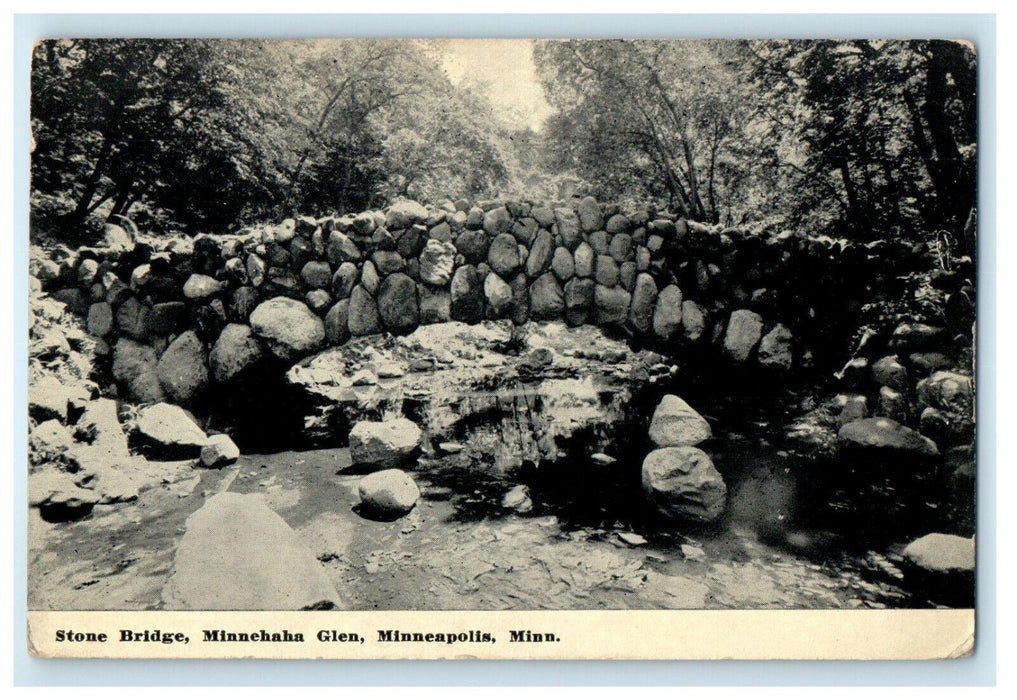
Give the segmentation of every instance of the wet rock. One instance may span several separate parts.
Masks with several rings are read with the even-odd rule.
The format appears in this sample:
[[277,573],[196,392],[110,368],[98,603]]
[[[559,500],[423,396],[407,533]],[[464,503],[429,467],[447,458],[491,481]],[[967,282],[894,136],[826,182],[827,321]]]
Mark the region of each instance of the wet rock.
[[708,456],[700,449],[690,446],[660,448],[653,451],[645,458],[642,468],[642,482],[644,491],[660,512],[670,517],[709,522],[719,519],[724,513],[727,490],[723,479]]
[[777,324],[772,330],[762,337],[758,349],[757,358],[760,365],[767,368],[783,371],[789,371],[793,363],[792,346],[793,336],[790,330],[782,324]]
[[254,335],[249,325],[232,323],[224,328],[209,354],[209,365],[214,379],[218,382],[227,382],[243,374],[247,369],[256,365],[264,356],[264,350],[260,341]]
[[148,457],[155,459],[180,459],[197,458],[208,439],[204,432],[186,411],[175,405],[164,403],[160,403],[140,409],[135,422],[135,430],[132,437]]
[[736,362],[743,362],[747,360],[760,341],[763,325],[761,317],[756,313],[746,309],[742,309],[732,312],[724,340],[724,350],[727,357]]
[[240,456],[240,451],[228,434],[217,434],[208,437],[206,444],[202,448],[200,454],[200,464],[206,468],[220,468],[236,462]]
[[934,442],[916,431],[906,427],[889,418],[877,417],[853,421],[843,426],[837,434],[842,449],[856,450],[877,455],[898,455],[925,458],[933,458],[938,456],[939,452]]
[[629,318],[629,322],[639,331],[645,333],[651,329],[655,312],[655,305],[658,294],[656,284],[651,276],[646,273],[639,273],[633,291]]
[[589,232],[600,230],[604,224],[604,218],[600,206],[594,197],[589,196],[581,199],[576,208],[576,212],[580,223],[584,231]]
[[187,331],[176,338],[162,355],[157,365],[156,373],[166,393],[175,401],[186,404],[199,396],[208,383],[209,375],[206,363],[206,353],[205,346],[194,331]]
[[116,343],[113,352],[112,374],[117,383],[126,389],[129,396],[136,402],[145,403],[162,401],[165,395],[156,372],[159,357],[154,349],[127,338],[119,338]]
[[884,357],[872,364],[871,370],[873,378],[877,384],[899,391],[905,391],[907,388],[907,372],[905,368],[899,361],[896,355],[892,355]]
[[494,318],[502,317],[510,308],[513,300],[512,288],[497,273],[491,272],[486,277],[484,281],[484,293],[489,307]]
[[262,495],[227,493],[216,494],[187,519],[185,532],[176,551],[173,573],[163,591],[164,608],[170,610],[282,610],[295,611],[328,602],[341,607],[342,601],[320,564],[297,535],[266,503]]
[[399,418],[380,422],[368,421],[358,422],[349,434],[350,453],[353,467],[395,468],[405,466],[414,462],[421,446],[422,432],[411,420]]
[[708,422],[684,400],[674,394],[667,394],[662,398],[653,415],[649,429],[649,436],[653,443],[659,447],[696,445],[712,437],[712,431]]
[[282,360],[295,360],[313,352],[322,345],[325,336],[323,321],[302,302],[284,297],[275,297],[260,304],[251,315],[251,326],[255,335],[264,340],[274,354]]
[[410,475],[400,469],[388,469],[367,475],[360,480],[358,490],[362,507],[370,514],[386,518],[400,517],[410,512],[416,504],[420,496],[419,489]]
[[183,287],[183,293],[186,298],[193,300],[204,300],[219,293],[223,287],[222,283],[215,279],[206,275],[196,274],[192,274],[187,280]]
[[553,273],[547,272],[542,275],[530,285],[529,296],[529,304],[530,316],[536,320],[557,320],[561,318],[565,309],[565,304],[563,291]]
[[399,272],[388,275],[381,284],[378,294],[378,310],[385,329],[394,334],[403,334],[412,331],[419,323],[419,308],[417,300],[417,286],[413,279],[405,274]]
[[434,239],[429,239],[419,257],[420,265],[420,280],[425,283],[437,286],[445,286],[450,282],[454,269],[454,263],[457,250],[451,243],[438,241]]

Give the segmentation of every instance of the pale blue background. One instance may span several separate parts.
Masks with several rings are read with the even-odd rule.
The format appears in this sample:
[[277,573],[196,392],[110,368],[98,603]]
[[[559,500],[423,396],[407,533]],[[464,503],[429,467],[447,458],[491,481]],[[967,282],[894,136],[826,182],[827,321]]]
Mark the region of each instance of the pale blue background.
[[[932,38],[971,39],[979,53],[979,279],[978,468],[979,474],[977,654],[971,659],[927,662],[589,662],[185,661],[39,660],[27,656],[25,635],[26,539],[26,447],[23,440],[14,440],[14,592],[13,641],[16,685],[669,685],[994,685],[996,655],[995,370],[995,224],[995,136],[996,30],[993,15],[278,15],[14,15],[15,172],[14,176],[15,328],[26,328],[27,248],[29,57],[34,40],[49,37],[284,37],[317,36],[679,38],[704,37],[733,38]],[[26,435],[26,333],[14,332],[14,436]]]

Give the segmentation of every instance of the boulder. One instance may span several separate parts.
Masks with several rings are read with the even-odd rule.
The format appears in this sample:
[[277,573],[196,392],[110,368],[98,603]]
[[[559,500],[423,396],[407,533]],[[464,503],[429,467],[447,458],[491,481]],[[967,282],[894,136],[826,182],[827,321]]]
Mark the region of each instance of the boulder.
[[332,290],[332,294],[335,299],[348,299],[357,281],[359,276],[359,272],[356,266],[351,262],[343,262],[338,268],[332,278],[331,286]]
[[192,274],[187,280],[183,287],[183,294],[187,299],[196,300],[204,300],[217,294],[223,289],[222,283],[215,279],[206,275],[198,274]]
[[793,336],[790,330],[782,324],[778,324],[761,339],[758,350],[757,357],[759,364],[767,368],[785,371],[790,370],[793,362],[792,347]]
[[572,254],[564,246],[558,246],[554,252],[551,263],[551,269],[559,280],[564,283],[571,279],[575,273],[574,259]]
[[514,237],[506,233],[495,236],[488,253],[488,263],[492,270],[504,278],[513,276],[520,267],[522,263],[519,253],[519,247]]
[[327,345],[340,345],[346,342],[350,337],[349,322],[349,315],[350,299],[342,299],[330,308],[324,318],[324,326]]
[[88,332],[97,337],[103,337],[107,335],[112,331],[114,323],[113,307],[108,302],[99,302],[91,305],[89,308],[86,325]]
[[624,214],[613,214],[607,221],[605,225],[605,230],[611,234],[615,234],[628,232],[630,225],[629,219]]
[[202,448],[200,454],[200,464],[206,468],[220,468],[234,463],[240,458],[240,451],[228,434],[217,434],[208,437],[208,441]]
[[667,394],[661,400],[654,412],[648,433],[651,440],[657,447],[696,445],[712,437],[712,432],[709,424],[700,414],[681,398],[672,394]]
[[185,410],[172,404],[158,403],[141,409],[138,413],[132,438],[138,447],[149,457],[155,459],[180,459],[197,458],[208,439],[205,433]]
[[452,319],[466,323],[477,323],[484,318],[485,301],[482,283],[475,267],[471,265],[464,265],[457,268],[451,282],[450,291],[451,315]]
[[360,480],[358,490],[363,511],[368,514],[387,519],[400,517],[411,511],[420,497],[420,491],[410,475],[400,469],[388,469],[367,475]]
[[422,432],[416,424],[404,417],[380,422],[368,421],[360,421],[354,426],[349,435],[349,443],[352,466],[361,468],[366,467],[379,469],[396,468],[414,463],[422,444]]
[[604,231],[596,231],[587,235],[587,241],[598,256],[603,255],[608,255],[609,243],[608,234]]
[[228,382],[241,375],[249,368],[257,364],[264,356],[264,350],[260,341],[254,335],[251,327],[245,324],[231,323],[224,328],[209,353],[209,364],[213,378],[218,382]]
[[939,604],[958,608],[975,607],[975,577],[976,549],[974,539],[942,533],[931,533],[909,543],[903,551],[903,570],[906,580],[912,589]]
[[456,247],[448,242],[441,242],[432,238],[428,240],[419,257],[420,269],[420,281],[435,286],[445,286],[450,282],[455,266]]
[[375,300],[363,286],[357,285],[353,290],[349,299],[348,322],[350,333],[354,336],[360,336],[380,333],[382,329],[381,320]]
[[116,343],[113,352],[112,374],[119,385],[127,389],[128,396],[138,403],[147,403],[163,401],[165,395],[157,375],[156,370],[159,358],[155,350],[149,346],[138,343],[128,338],[119,338]]
[[842,449],[862,452],[875,455],[914,457],[926,459],[938,457],[939,452],[934,442],[916,431],[888,418],[881,417],[856,420],[848,423],[839,430],[838,437]]
[[275,227],[274,234],[274,239],[276,243],[283,244],[290,242],[296,235],[296,224],[295,220],[291,218],[287,218]]
[[66,522],[79,519],[89,514],[100,499],[100,494],[91,489],[85,489],[78,486],[73,475],[62,471],[47,470],[29,475],[28,488],[29,506],[38,508],[43,519],[49,522]]
[[512,288],[498,274],[491,272],[485,278],[483,287],[488,306],[494,318],[498,318],[502,316],[510,310],[513,299],[513,295]]
[[382,277],[396,272],[400,272],[406,269],[406,262],[402,256],[396,251],[378,250],[372,254],[371,259],[375,268]]
[[580,224],[585,232],[592,232],[602,229],[604,224],[604,218],[600,206],[595,198],[590,195],[580,200],[576,208],[576,212],[578,216]]
[[185,530],[175,554],[172,575],[163,590],[164,608],[168,610],[249,610],[296,611],[328,603],[332,606],[342,606],[342,600],[320,564],[298,536],[266,503],[262,495],[225,492],[213,496],[186,520]]
[[627,261],[632,257],[633,251],[633,245],[632,238],[626,233],[617,233],[611,237],[608,252],[611,257],[620,264]]
[[654,333],[662,339],[668,339],[680,329],[682,324],[682,310],[683,306],[681,289],[675,285],[668,285],[658,294],[655,304],[652,322]]
[[331,305],[331,297],[328,292],[323,289],[313,289],[304,296],[304,300],[307,306],[314,312],[319,315],[325,312]]
[[908,387],[907,376],[907,370],[899,361],[896,355],[891,355],[881,358],[871,365],[872,378],[881,386],[888,387],[897,391],[906,391]]
[[551,259],[555,249],[554,240],[550,232],[541,229],[536,235],[530,247],[528,256],[526,260],[526,273],[532,279],[536,278],[544,273],[551,263]]
[[435,288],[421,283],[418,287],[418,292],[420,311],[420,324],[427,324],[442,323],[451,320],[451,297],[449,291],[443,288]]
[[715,521],[724,515],[727,491],[724,481],[707,454],[698,448],[689,446],[657,448],[644,459],[642,467],[642,481],[644,492],[661,513],[669,517],[705,522]]
[[595,325],[621,325],[627,321],[631,300],[631,294],[623,288],[615,287],[607,287],[597,283],[594,288],[593,316],[592,321]]
[[865,395],[857,394],[837,394],[833,400],[834,408],[837,409],[836,416],[836,421],[838,426],[842,426],[848,423],[868,417],[869,415],[868,399]]
[[727,357],[736,362],[743,362],[747,360],[761,340],[763,324],[761,317],[754,312],[746,309],[738,309],[731,314],[724,340],[724,350]]
[[194,331],[188,331],[178,336],[167,348],[162,355],[157,365],[156,372],[161,384],[168,395],[177,403],[187,403],[197,398],[208,384],[209,374],[206,362],[206,347]]
[[[259,298],[257,290],[253,287],[249,286],[242,286],[233,291],[230,301],[228,317],[231,321],[246,324],[251,314],[257,306]],[[153,308],[153,316],[155,316],[160,304]]]
[[639,331],[645,333],[651,329],[655,312],[655,304],[658,294],[656,284],[652,276],[647,273],[639,273],[633,290],[629,318],[629,322]]
[[556,277],[550,272],[546,272],[532,283],[529,290],[529,312],[531,317],[536,320],[561,320],[565,308],[563,291]]
[[625,261],[619,267],[619,282],[623,288],[628,291],[633,292],[638,274],[636,264],[632,261]]
[[483,216],[483,229],[489,236],[495,236],[510,231],[512,224],[512,218],[508,211],[505,207],[497,207],[486,212]]
[[526,247],[530,246],[538,232],[539,227],[534,219],[528,217],[514,223],[511,232],[520,244]]
[[574,257],[574,264],[575,274],[579,277],[584,277],[588,278],[593,276],[596,259],[596,254],[593,248],[586,242],[584,241],[575,248]]
[[598,255],[596,259],[596,266],[594,276],[598,285],[602,285],[606,287],[612,287],[618,284],[620,278],[620,274],[618,266],[615,260],[608,255]]
[[397,272],[386,277],[380,286],[378,294],[378,305],[379,315],[384,325],[385,329],[392,333],[399,334],[410,332],[419,325],[419,308],[417,300],[417,286],[413,279],[405,274]]
[[345,262],[355,263],[361,260],[362,254],[355,242],[343,233],[337,230],[333,230],[329,235],[326,245],[326,256],[330,264],[334,266],[338,266]]
[[555,208],[554,214],[558,235],[561,237],[563,245],[570,250],[574,251],[583,240],[582,235],[582,231],[579,219],[571,209],[563,208]]
[[462,255],[466,263],[475,265],[487,260],[491,239],[483,230],[466,230],[456,239],[455,246],[458,253]]
[[366,291],[372,295],[376,295],[381,280],[376,268],[372,261],[368,260],[362,265],[360,279],[360,284]]
[[260,304],[251,315],[250,321],[253,332],[265,342],[276,356],[284,360],[295,360],[313,352],[321,346],[324,340],[324,327],[321,319],[316,315],[302,302],[284,297],[275,297]]
[[132,296],[121,304],[116,313],[116,324],[121,334],[139,340],[147,339],[150,329],[150,324],[149,320],[150,308]]
[[307,286],[313,289],[326,289],[330,287],[332,276],[332,272],[331,268],[327,262],[319,261],[310,261],[305,264],[301,270],[301,278]]
[[426,207],[415,201],[407,199],[399,199],[391,205],[385,215],[385,227],[390,230],[405,229],[416,223],[422,223],[428,219],[428,213]]
[[256,254],[252,253],[247,256],[245,267],[248,279],[253,286],[258,287],[262,285],[266,278],[267,272],[267,266],[263,259]]
[[576,326],[586,323],[594,303],[594,280],[587,278],[573,278],[564,285],[565,314],[566,321],[569,325]]

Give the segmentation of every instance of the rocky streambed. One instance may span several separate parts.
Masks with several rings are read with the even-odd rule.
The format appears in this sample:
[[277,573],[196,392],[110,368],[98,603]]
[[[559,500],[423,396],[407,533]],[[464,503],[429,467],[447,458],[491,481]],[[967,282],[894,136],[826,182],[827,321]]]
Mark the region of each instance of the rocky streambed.
[[[892,607],[971,603],[964,596],[942,597],[942,580],[956,593],[957,571],[941,571],[931,587],[913,574],[922,553],[904,547],[937,524],[950,533],[974,526],[972,505],[929,503],[904,511],[912,519],[871,527],[883,503],[838,460],[824,461],[786,429],[811,401],[792,391],[717,395],[654,352],[635,349],[597,328],[559,324],[453,323],[425,326],[406,336],[375,336],[353,341],[295,364],[271,395],[276,402],[250,401],[199,418],[164,404],[146,407],[123,422],[131,439],[112,474],[81,478],[95,462],[68,445],[77,497],[86,516],[56,517],[45,506],[65,497],[51,488],[29,517],[29,608],[39,609],[303,608],[379,609]],[[672,449],[695,459],[668,457],[647,482],[647,456]],[[266,435],[274,421],[299,423],[295,430]],[[89,449],[111,444],[93,427]],[[122,498],[109,497],[102,484],[121,484]],[[931,557],[942,562],[943,543],[936,543]],[[836,429],[814,420],[817,432]]]

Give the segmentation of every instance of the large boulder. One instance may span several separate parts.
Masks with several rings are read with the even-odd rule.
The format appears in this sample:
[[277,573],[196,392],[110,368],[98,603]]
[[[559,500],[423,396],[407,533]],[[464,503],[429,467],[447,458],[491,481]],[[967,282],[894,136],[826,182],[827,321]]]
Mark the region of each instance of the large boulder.
[[516,271],[520,269],[522,262],[517,241],[511,234],[503,233],[495,237],[488,252],[488,263],[492,270],[504,278],[513,276]]
[[350,337],[349,324],[349,315],[350,299],[342,299],[330,308],[324,318],[324,323],[326,339],[327,343],[331,345],[340,345],[346,342]]
[[349,435],[349,444],[352,466],[361,468],[366,467],[380,469],[403,467],[412,464],[418,455],[422,442],[422,432],[418,426],[406,418],[399,418],[380,422],[368,421],[360,421],[354,426]]
[[555,249],[553,236],[547,230],[539,230],[530,247],[528,256],[526,260],[526,273],[531,279],[536,278],[545,272],[549,266]]
[[574,276],[575,272],[574,259],[572,254],[563,246],[558,246],[555,250],[552,259],[551,268],[554,273],[563,284]]
[[321,261],[312,261],[306,263],[301,270],[301,277],[305,284],[312,289],[326,289],[330,287],[332,278],[332,271],[329,263]]
[[838,436],[842,450],[856,451],[873,455],[890,457],[899,456],[928,459],[937,457],[939,452],[934,442],[916,431],[885,417],[876,417],[857,420],[848,423],[839,429]]
[[662,339],[668,339],[681,328],[682,318],[682,292],[676,285],[668,285],[658,294],[655,305],[652,322],[654,333]]
[[458,253],[462,255],[466,263],[475,265],[487,260],[491,239],[483,230],[466,230],[456,239],[455,246]]
[[371,294],[361,285],[357,285],[353,290],[350,298],[348,324],[350,333],[354,336],[360,336],[374,334],[382,331],[381,320],[375,300]]
[[641,332],[646,333],[652,328],[655,311],[655,304],[658,294],[657,286],[652,276],[647,273],[640,273],[637,277],[633,291],[629,319],[631,325]]
[[114,314],[112,306],[106,302],[98,302],[91,305],[88,312],[86,327],[91,334],[98,337],[103,337],[107,335],[112,331],[114,323]]
[[575,274],[580,277],[588,278],[593,276],[596,258],[596,254],[593,248],[586,242],[584,241],[575,248],[574,255],[574,266]]
[[332,278],[332,294],[334,299],[345,299],[349,298],[355,285],[356,285],[359,277],[359,271],[354,263],[348,262],[343,262],[338,268]]
[[223,329],[209,354],[209,363],[213,378],[218,382],[227,382],[241,375],[248,369],[260,361],[264,355],[264,350],[260,341],[254,335],[250,326],[244,324],[230,323]]
[[261,610],[294,611],[320,606],[326,602],[339,607],[342,601],[321,565],[294,531],[266,503],[262,495],[224,492],[213,496],[198,510],[187,519],[185,532],[176,551],[172,574],[163,591],[164,608],[170,610]]
[[745,309],[740,309],[731,313],[724,340],[724,350],[727,357],[736,362],[745,362],[761,340],[763,324],[762,318],[755,312]]
[[450,287],[450,293],[451,315],[452,319],[466,323],[477,323],[484,319],[485,301],[482,282],[476,268],[472,265],[462,265],[456,269]]
[[204,300],[219,293],[223,288],[222,283],[215,279],[206,275],[198,274],[192,274],[187,280],[183,287],[183,294],[187,299],[196,300]]
[[486,233],[493,236],[509,231],[512,225],[512,218],[506,207],[496,207],[486,212],[483,216],[483,228]]
[[565,308],[565,304],[563,291],[556,277],[550,272],[546,272],[537,279],[530,285],[529,296],[529,312],[531,317],[536,320],[561,320]]
[[255,334],[266,342],[276,356],[284,360],[295,360],[313,352],[321,347],[325,337],[324,326],[321,319],[302,302],[284,297],[275,297],[260,304],[251,315],[251,327]]
[[434,286],[446,286],[450,281],[453,273],[457,251],[454,245],[448,242],[443,242],[433,239],[429,239],[419,257],[420,281]]
[[334,266],[338,266],[346,262],[355,263],[361,260],[362,254],[355,242],[343,233],[337,230],[333,230],[329,235],[326,245],[326,256],[330,264]]
[[601,284],[596,284],[594,290],[593,315],[592,322],[596,325],[620,325],[625,323],[628,317],[631,300],[631,294],[621,287],[607,287]]
[[240,456],[240,451],[228,434],[217,434],[208,437],[206,444],[202,447],[199,460],[201,465],[206,468],[220,468],[236,462]]
[[500,317],[510,310],[513,299],[513,294],[511,286],[502,279],[498,274],[491,272],[486,277],[483,285],[485,297],[492,315],[496,318]]
[[367,475],[361,479],[358,488],[362,509],[368,514],[387,519],[399,517],[411,511],[418,501],[420,494],[419,489],[410,475],[400,469],[388,469]]
[[132,296],[119,306],[116,312],[116,324],[121,334],[139,340],[144,340],[148,338],[151,327],[149,320],[151,308]]
[[784,371],[790,370],[793,362],[792,347],[793,336],[790,330],[782,324],[778,324],[761,339],[757,354],[759,364],[768,368]]
[[652,442],[659,447],[696,445],[712,437],[711,425],[700,414],[681,398],[672,394],[667,394],[662,398],[653,415],[649,429],[649,436]]
[[903,551],[903,569],[906,579],[912,588],[937,603],[957,607],[974,607],[974,595],[976,551],[974,538],[940,533],[931,533],[909,543]]
[[593,232],[602,229],[604,225],[604,218],[600,206],[595,198],[591,196],[587,196],[580,201],[576,208],[576,212],[583,230],[587,232]]
[[119,385],[126,389],[129,397],[139,403],[160,402],[166,397],[156,372],[159,357],[152,347],[138,343],[128,338],[119,338],[116,343],[113,350],[112,374]]
[[706,313],[702,306],[696,302],[691,300],[686,300],[682,302],[682,320],[683,334],[686,340],[690,342],[696,342],[702,337],[706,327]]
[[159,403],[141,409],[138,413],[132,438],[141,451],[152,459],[180,459],[197,458],[208,439],[205,433],[185,410],[172,404]]
[[405,229],[416,223],[423,223],[428,217],[428,213],[426,207],[415,201],[407,199],[401,199],[393,203],[387,211],[385,219],[385,227],[391,230]]
[[112,399],[100,398],[88,403],[75,425],[75,434],[78,439],[90,445],[95,453],[112,460],[129,456],[128,440],[119,421],[116,402]]
[[582,231],[579,219],[571,209],[563,208],[555,208],[554,213],[555,220],[558,230],[558,234],[566,248],[573,251],[583,242]]
[[727,490],[723,479],[706,453],[692,446],[662,448],[653,451],[645,458],[642,467],[642,482],[644,491],[660,512],[669,517],[688,519],[701,522],[712,522],[722,517],[725,509]]
[[594,276],[597,284],[609,287],[617,285],[620,279],[620,271],[617,263],[610,255],[597,255]]
[[412,331],[419,323],[419,308],[417,300],[417,286],[413,279],[405,274],[397,272],[386,277],[380,286],[378,294],[378,308],[380,317],[386,329],[390,332],[400,334]]
[[156,371],[160,382],[168,395],[178,403],[187,403],[199,396],[208,383],[209,375],[206,359],[206,347],[194,331],[187,331],[177,337],[164,352],[158,363]]

